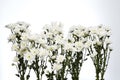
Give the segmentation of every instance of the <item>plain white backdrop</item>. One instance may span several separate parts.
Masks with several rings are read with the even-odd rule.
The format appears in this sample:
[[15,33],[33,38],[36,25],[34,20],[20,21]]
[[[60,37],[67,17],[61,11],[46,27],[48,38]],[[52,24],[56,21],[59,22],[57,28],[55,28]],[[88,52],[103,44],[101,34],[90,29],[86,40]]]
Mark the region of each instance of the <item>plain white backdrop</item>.
[[[87,27],[94,26],[101,24],[108,25],[112,30],[112,34],[111,39],[112,43],[113,51],[110,58],[109,65],[107,71],[105,75],[105,80],[120,80],[120,0],[0,0],[0,80],[18,80],[16,76],[14,75],[16,72],[15,67],[13,67],[11,66],[12,60],[15,54],[11,50],[11,45],[7,40],[8,35],[9,37],[10,31],[4,27],[5,25],[10,23],[14,23],[18,21],[24,21],[31,24],[31,25],[30,29],[35,33],[40,33],[40,32],[42,28],[45,24],[49,24],[56,21],[58,22],[62,22],[64,25],[64,32],[67,32],[70,26],[80,24]],[[85,62],[82,68],[80,75],[80,80],[95,80],[95,76],[94,67],[92,64],[91,60],[89,58],[89,60]],[[33,79],[30,80],[34,80],[34,77]]]

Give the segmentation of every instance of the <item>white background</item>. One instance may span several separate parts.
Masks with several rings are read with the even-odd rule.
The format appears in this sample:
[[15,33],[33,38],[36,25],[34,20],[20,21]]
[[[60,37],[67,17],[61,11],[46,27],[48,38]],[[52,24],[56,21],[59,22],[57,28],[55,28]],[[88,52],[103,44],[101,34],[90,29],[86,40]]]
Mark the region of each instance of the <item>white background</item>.
[[[9,37],[10,31],[4,27],[6,24],[13,23],[19,21],[24,21],[31,24],[30,30],[31,28],[32,30],[32,32],[39,33],[40,33],[40,29],[46,24],[49,24],[54,21],[61,22],[64,24],[64,31],[66,31],[67,32],[69,27],[73,25],[77,25],[79,24],[83,25],[87,27],[91,26],[95,26],[101,24],[107,25],[111,27],[112,31],[112,36],[111,38],[113,46],[112,44],[112,46],[114,50],[111,54],[111,59],[110,57],[109,65],[107,71],[105,75],[105,80],[120,80],[120,33],[119,35],[120,29],[120,0],[0,0],[0,80],[17,80],[17,79],[14,74],[15,74],[16,71],[14,66],[13,68],[11,65],[14,54],[15,53],[11,51],[11,45],[7,40],[8,35]],[[85,62],[82,68],[82,70],[80,74],[80,80],[95,80],[94,78],[95,76],[94,67],[92,64],[91,60],[89,58],[89,60]]]

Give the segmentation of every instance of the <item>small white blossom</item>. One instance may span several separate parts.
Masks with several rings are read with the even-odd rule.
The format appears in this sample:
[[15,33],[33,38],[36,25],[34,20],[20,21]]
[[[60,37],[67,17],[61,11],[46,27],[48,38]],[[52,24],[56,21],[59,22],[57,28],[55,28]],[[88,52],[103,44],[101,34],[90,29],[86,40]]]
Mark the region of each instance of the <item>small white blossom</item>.
[[31,54],[33,53],[27,52],[24,56],[25,60],[27,60],[31,62],[35,59],[35,55]]
[[16,24],[10,24],[6,25],[7,28],[12,30],[18,25]]
[[81,31],[83,32],[79,32],[78,36],[81,37],[83,37],[85,35],[85,31]]
[[21,34],[20,29],[21,28],[17,25],[14,30],[15,33],[17,33]]
[[24,30],[28,28],[28,27],[31,25],[25,22],[17,22],[16,24],[20,25],[22,30],[23,28]]
[[19,49],[19,47],[17,43],[14,43],[11,48],[13,52],[14,51],[18,51]]
[[39,49],[33,48],[31,49],[30,50],[31,54],[36,55],[38,55],[40,53]]
[[63,62],[65,60],[65,56],[61,55],[58,55],[56,60],[57,62],[58,63]]
[[105,27],[105,29],[107,32],[111,31],[111,28],[109,27]]
[[55,42],[59,44],[63,44],[63,37],[59,35],[58,35],[56,36],[55,37]]
[[11,34],[10,36],[9,34],[8,40],[11,41],[15,40],[16,37],[15,34]]
[[23,49],[27,47],[28,45],[27,46],[27,41],[21,41],[20,45],[21,47],[21,49]]
[[111,44],[111,43],[110,39],[106,38],[105,41],[106,44]]
[[84,46],[83,42],[79,41],[80,42],[75,42],[75,47],[77,51],[81,51],[84,47]]
[[49,51],[53,51],[57,49],[57,45],[50,45],[52,46],[47,46],[47,48]]
[[102,29],[98,29],[98,35],[101,37],[105,36],[107,32],[106,33],[105,29],[101,28]]
[[49,38],[51,38],[52,40],[53,36],[53,33],[49,33],[51,32],[47,33],[46,32],[46,37]]
[[39,54],[40,57],[44,57],[49,55],[49,52],[45,49],[42,48],[38,51],[40,51]]
[[109,36],[112,34],[109,30],[107,33],[106,31],[106,35]]
[[63,24],[61,23],[54,22],[50,25],[55,28],[52,29],[53,32],[57,33],[58,32],[62,32],[62,28]]
[[39,34],[33,34],[29,35],[28,39],[32,41],[35,41],[39,39],[40,38]]
[[64,49],[70,51],[75,50],[72,43],[70,43],[66,42],[64,46]]
[[32,36],[30,34],[26,33],[22,33],[21,39],[24,40],[28,40],[29,36]]

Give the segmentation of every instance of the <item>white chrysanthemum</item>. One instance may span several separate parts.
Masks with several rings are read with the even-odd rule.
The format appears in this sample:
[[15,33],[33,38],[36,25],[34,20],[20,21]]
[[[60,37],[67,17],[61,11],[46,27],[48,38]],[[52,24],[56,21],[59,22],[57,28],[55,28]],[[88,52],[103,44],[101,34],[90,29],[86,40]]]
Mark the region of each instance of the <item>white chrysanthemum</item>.
[[9,35],[8,40],[11,41],[15,40],[16,36],[14,34],[10,34],[12,35]]
[[53,22],[55,23],[51,23],[51,27],[53,27],[55,28],[52,28],[52,32],[57,33],[58,32],[62,32],[62,28],[63,24],[61,23]]
[[72,43],[68,43],[66,42],[64,46],[64,49],[69,51],[70,49],[70,51],[75,50]]
[[31,49],[30,50],[31,54],[36,55],[38,55],[40,53],[39,49],[33,48]]
[[27,41],[21,41],[20,45],[22,49],[27,47],[28,45],[27,46]]
[[53,66],[53,70],[56,70],[57,71],[61,69],[62,68],[62,64],[54,63]]
[[26,33],[22,33],[21,39],[24,40],[28,40],[28,39],[30,35],[31,34]]
[[80,31],[79,33],[79,30],[74,30],[73,34],[78,35],[79,35]]
[[97,34],[97,28],[93,27],[90,27],[89,29],[91,34]]
[[107,26],[106,28],[105,26],[105,29],[107,32],[111,31],[111,28]]
[[38,34],[33,34],[29,36],[28,39],[31,40],[35,41],[39,39],[40,37],[40,35]]
[[27,60],[31,62],[35,59],[35,55],[31,54],[33,53],[28,52],[25,54],[24,55],[25,60]]
[[80,42],[75,42],[75,44],[74,44],[77,51],[81,51],[84,47],[84,46],[83,42],[79,41]]
[[63,44],[63,37],[59,35],[58,35],[56,36],[55,37],[55,42],[59,44]]
[[112,34],[109,30],[107,33],[106,31],[106,35],[109,36]]
[[46,32],[46,37],[49,38],[53,38],[53,34],[55,33],[48,32],[47,34]]
[[111,44],[111,42],[109,38],[106,38],[105,41],[106,44]]
[[86,27],[79,25],[75,26],[74,24],[70,29],[70,31],[79,30],[80,32],[86,29],[84,28]]
[[80,33],[76,36],[83,37],[85,35],[85,31],[81,31],[83,32],[78,32]]
[[13,60],[13,62],[18,62],[19,61],[18,57],[15,56]]
[[98,35],[101,37],[105,36],[107,32],[106,32],[104,28],[98,28],[97,32],[97,36]]
[[42,48],[38,51],[40,51],[39,54],[40,57],[44,57],[49,55],[49,52],[45,49]]
[[105,35],[110,36],[111,35],[110,28],[105,27],[102,25],[101,25],[97,27],[96,30],[96,34],[100,37],[107,36]]
[[17,33],[21,34],[19,25],[17,25],[14,30],[15,33]]
[[6,25],[7,28],[12,30],[18,25],[16,24],[10,24]]
[[47,46],[47,48],[49,51],[53,51],[57,49],[57,45],[50,45],[52,46]]
[[17,43],[14,43],[11,48],[12,51],[18,51],[19,47]]
[[23,28],[24,30],[28,28],[30,25],[30,24],[23,22],[17,22],[16,24],[20,25],[22,30]]
[[58,63],[63,62],[65,60],[65,56],[61,55],[58,55],[56,61]]

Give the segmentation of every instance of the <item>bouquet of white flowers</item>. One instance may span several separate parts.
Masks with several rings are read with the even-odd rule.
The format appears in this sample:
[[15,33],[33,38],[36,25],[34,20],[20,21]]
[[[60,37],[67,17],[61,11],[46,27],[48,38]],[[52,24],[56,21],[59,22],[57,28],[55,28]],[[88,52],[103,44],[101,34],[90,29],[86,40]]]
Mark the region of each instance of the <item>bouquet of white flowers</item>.
[[29,28],[30,25],[24,22],[16,22],[18,23],[10,24],[6,25],[6,27],[10,29],[12,34],[8,37],[8,42],[12,42],[12,46],[11,50],[16,52],[16,56],[15,56],[13,61],[14,61],[12,65],[15,66],[18,72],[16,75],[21,80],[29,80],[31,75],[30,74],[31,70],[33,70],[34,71],[36,76],[36,80],[43,80],[43,76],[46,76],[47,80],[67,80],[68,78],[68,74],[70,74],[72,80],[79,80],[80,71],[84,62],[90,56],[92,60],[95,67],[96,73],[96,80],[104,80],[104,75],[107,68],[109,59],[110,57],[110,53],[112,50],[110,46],[111,43],[109,39],[111,34],[110,29],[101,25],[96,28],[87,28],[79,25],[77,26],[72,26],[69,31],[67,38],[65,38],[62,29],[63,25],[60,23],[56,23],[48,24],[43,27],[43,31],[39,34],[32,34]]

